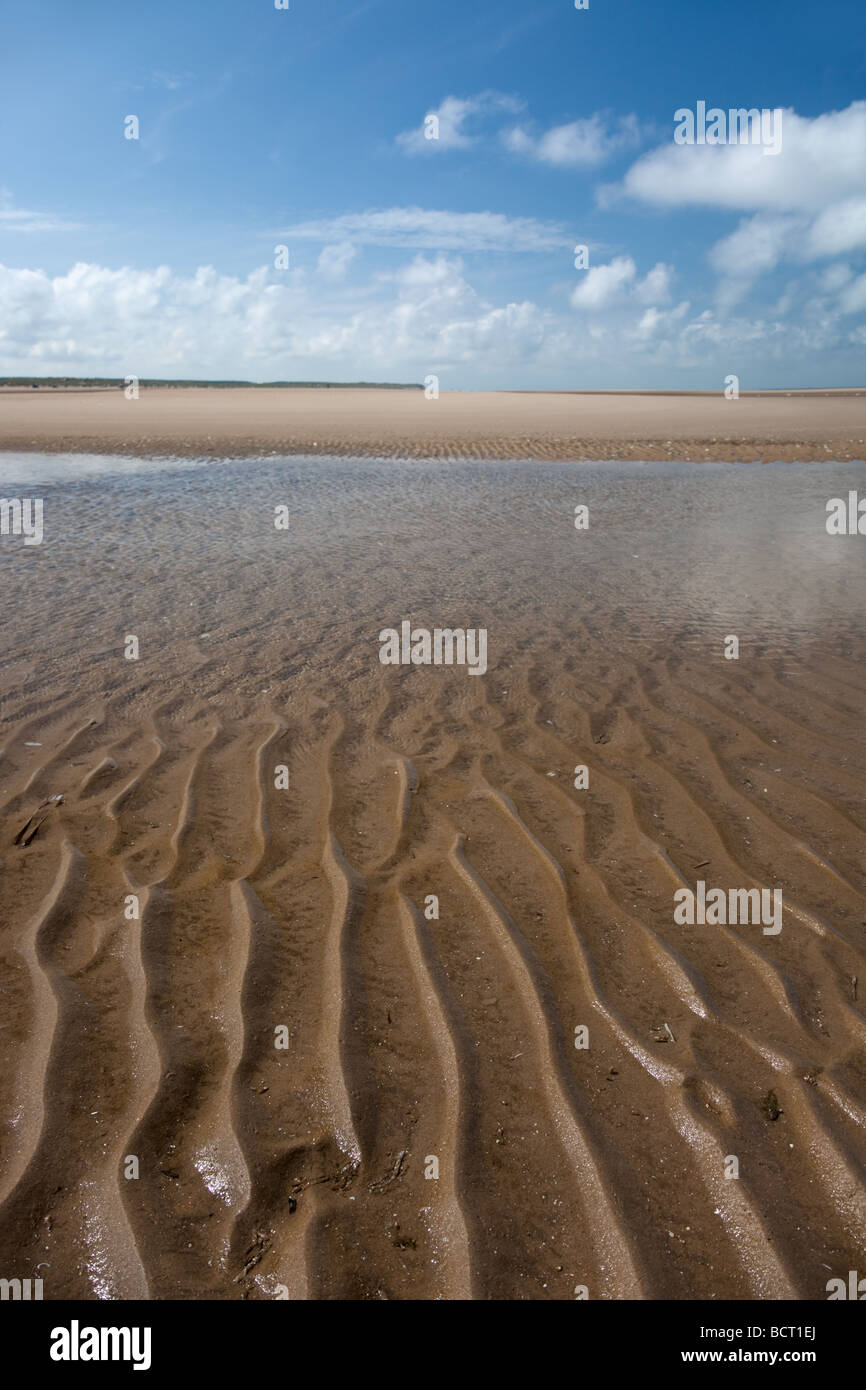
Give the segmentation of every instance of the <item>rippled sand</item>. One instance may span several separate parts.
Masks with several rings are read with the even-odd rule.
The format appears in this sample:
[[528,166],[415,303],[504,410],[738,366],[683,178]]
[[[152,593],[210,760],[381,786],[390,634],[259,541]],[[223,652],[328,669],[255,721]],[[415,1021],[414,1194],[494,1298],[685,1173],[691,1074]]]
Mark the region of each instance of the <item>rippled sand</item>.
[[[297,458],[155,465],[29,456],[0,460],[3,494],[45,498],[44,544],[0,537],[3,596],[0,821],[2,982],[0,1097],[0,1273],[44,1278],[46,1298],[266,1298],[450,1298],[571,1299],[580,1284],[595,1298],[816,1298],[862,1260],[866,1223],[864,1188],[866,922],[863,620],[866,538],[826,535],[826,500],[866,486],[864,465],[436,463]],[[488,672],[380,665],[378,633],[408,618],[416,625],[487,628]],[[700,879],[714,886],[783,889],[783,929],[674,925],[673,892]],[[290,506],[290,531],[274,529],[276,505]],[[574,530],[575,505],[590,506],[589,530]],[[126,635],[139,636],[140,660],[123,659]],[[723,658],[727,635],[740,637],[739,661]],[[125,919],[128,894],[140,898],[140,920]],[[578,764],[589,766],[589,789],[573,787]],[[738,1156],[740,1179],[725,1179],[726,1156]],[[429,894],[439,897],[438,921],[423,915]],[[291,785],[278,791],[273,770],[285,764]]]

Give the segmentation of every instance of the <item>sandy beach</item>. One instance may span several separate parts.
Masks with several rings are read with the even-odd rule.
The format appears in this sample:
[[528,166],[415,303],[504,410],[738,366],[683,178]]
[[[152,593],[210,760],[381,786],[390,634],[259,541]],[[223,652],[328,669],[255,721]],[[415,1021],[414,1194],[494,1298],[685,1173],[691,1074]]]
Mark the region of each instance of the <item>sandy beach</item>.
[[[866,166],[865,4],[741,5],[732,13],[661,3],[337,0],[81,6],[14,1],[4,6],[0,223],[0,1310],[16,1366],[153,1371],[164,1383],[258,1378],[317,1346],[314,1320],[338,1303],[499,1303],[501,1325],[484,1350],[511,1356],[510,1303],[575,1303],[579,1364],[667,1385],[687,1365],[807,1365],[838,1381],[862,1360],[862,1320],[828,1303],[866,1301]],[[417,1362],[418,1336],[410,1331],[366,1352],[380,1374]],[[255,1312],[265,1302],[304,1302],[305,1315]]]
[[[866,940],[863,538],[827,535],[825,501],[864,484],[863,464],[824,464],[430,462],[312,457],[165,462],[149,472],[124,471],[104,452],[129,420],[123,451],[173,445],[183,427],[187,455],[240,438],[256,453],[321,429],[323,450],[351,431],[334,394],[203,393],[2,401],[3,441],[102,451],[102,459],[5,457],[3,493],[44,498],[45,538],[39,547],[5,535],[0,546],[4,607],[0,717],[0,932],[5,999],[0,1017],[0,1254],[6,1267],[43,1276],[46,1299],[575,1299],[826,1299],[826,1280],[859,1267],[866,1238],[864,1186]],[[500,447],[516,420],[552,454],[586,409],[596,430],[610,403],[571,397],[399,398],[392,403],[393,451],[424,421],[479,451]],[[673,407],[685,436],[732,415],[821,455],[830,425],[854,436],[863,400],[621,400],[622,427],[661,438]],[[487,632],[487,669],[381,664],[380,632],[407,620],[424,629],[457,624]],[[699,886],[782,892],[781,927],[675,922],[674,894]],[[359,392],[344,410],[366,420],[374,453],[385,437],[374,399]],[[574,528],[575,505],[589,506],[589,529]],[[739,659],[725,659],[728,635],[739,635]]]
[[122,390],[0,389],[0,450],[34,450],[209,457],[321,453],[339,456],[570,460],[574,459],[785,460],[863,459],[866,455],[866,390],[743,393],[734,401],[719,393],[442,392],[438,399],[426,399],[423,391],[331,388],[142,388],[138,400],[127,400]]

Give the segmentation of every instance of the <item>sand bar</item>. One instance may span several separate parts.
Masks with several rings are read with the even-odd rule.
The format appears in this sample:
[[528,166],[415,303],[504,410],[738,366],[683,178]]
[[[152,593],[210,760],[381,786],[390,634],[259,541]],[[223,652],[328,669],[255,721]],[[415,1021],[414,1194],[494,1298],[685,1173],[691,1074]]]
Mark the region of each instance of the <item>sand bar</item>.
[[127,400],[121,389],[67,390],[42,387],[0,390],[0,449],[213,457],[318,453],[375,457],[587,459],[651,459],[773,461],[849,460],[866,458],[866,391],[744,393],[736,400],[726,400],[723,393],[446,392],[429,401],[422,390],[335,388],[142,388],[138,400]]

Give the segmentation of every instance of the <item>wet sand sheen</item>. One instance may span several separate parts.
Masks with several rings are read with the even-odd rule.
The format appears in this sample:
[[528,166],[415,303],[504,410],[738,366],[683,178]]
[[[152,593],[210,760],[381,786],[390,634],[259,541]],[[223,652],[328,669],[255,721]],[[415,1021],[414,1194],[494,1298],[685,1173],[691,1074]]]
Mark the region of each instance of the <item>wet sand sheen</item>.
[[[593,1298],[823,1298],[827,1279],[856,1267],[864,1242],[864,793],[861,539],[826,536],[825,500],[863,484],[863,466],[761,468],[514,463],[438,466],[293,459],[46,484],[44,546],[0,550],[6,609],[0,763],[0,923],[6,1003],[0,1023],[0,1254],[26,1277],[44,1262],[45,1297],[264,1298],[464,1298],[571,1299],[582,1284]],[[377,633],[409,616],[416,624],[487,627],[489,672],[380,666]],[[675,926],[673,892],[702,878],[714,886],[783,888],[784,928]],[[30,846],[13,841],[38,805],[60,794]],[[123,661],[125,634],[140,636],[141,660]],[[273,507],[291,506],[290,531],[273,529]],[[574,531],[574,504],[590,506],[590,530]],[[728,633],[740,635],[740,661],[723,658]],[[589,789],[574,789],[575,765],[590,767]],[[128,894],[139,896],[140,921],[123,916]],[[724,1178],[726,1156],[739,1157],[740,1179]],[[577,1027],[589,1027],[589,1049],[574,1048]],[[126,1156],[138,1157],[139,1178],[124,1178]]]

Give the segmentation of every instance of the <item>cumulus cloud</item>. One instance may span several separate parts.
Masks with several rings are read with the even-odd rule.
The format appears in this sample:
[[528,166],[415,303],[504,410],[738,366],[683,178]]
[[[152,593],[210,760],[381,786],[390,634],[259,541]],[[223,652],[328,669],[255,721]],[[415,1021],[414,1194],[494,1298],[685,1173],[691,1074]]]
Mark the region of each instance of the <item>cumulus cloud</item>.
[[632,339],[643,344],[657,342],[666,335],[676,335],[690,308],[689,301],[683,301],[671,310],[664,310],[654,306],[649,307],[631,328],[630,333]]
[[610,263],[590,268],[570,296],[571,305],[578,309],[595,312],[604,309],[614,301],[623,299],[628,295],[641,304],[656,305],[666,303],[670,297],[670,286],[673,272],[672,267],[660,262],[653,267],[643,280],[637,281],[637,266],[631,257],[621,256],[613,259]]
[[842,275],[811,284],[808,298],[791,287],[792,317],[782,310],[737,317],[683,301],[669,304],[672,269],[660,262],[641,277],[631,256],[589,270],[573,294],[579,314],[563,312],[521,296],[489,298],[473,285],[459,256],[416,254],[399,267],[358,284],[262,266],[245,277],[222,275],[210,266],[179,275],[168,267],[112,269],[82,262],[54,277],[40,270],[0,267],[0,372],[5,375],[73,374],[272,379],[422,380],[429,371],[441,373],[444,385],[566,385],[578,380],[595,384],[631,384],[630,359],[662,373],[659,385],[669,384],[672,369],[699,370],[721,381],[733,362],[753,364],[765,384],[773,362],[784,381],[792,371],[805,378],[828,351],[855,363],[864,343],[863,326],[852,319],[866,307],[866,276]]
[[4,374],[87,372],[99,375],[249,375],[272,378],[300,363],[305,378],[315,366],[326,375],[344,366],[353,378],[379,370],[404,380],[407,369],[444,362],[459,363],[490,355],[497,363],[517,360],[557,339],[555,318],[529,301],[493,304],[483,299],[465,279],[460,261],[441,255],[431,259],[418,255],[407,265],[375,282],[378,298],[334,285],[330,295],[313,292],[300,275],[275,273],[262,266],[245,278],[219,275],[212,267],[203,267],[190,276],[175,275],[167,266],[150,270],[114,269],[79,262],[63,275],[0,266],[0,362]]
[[635,148],[640,142],[641,136],[637,116],[630,115],[613,122],[603,113],[596,113],[589,117],[553,127],[538,136],[523,127],[515,127],[503,134],[504,145],[512,152],[552,166],[576,168],[589,168],[597,166],[624,149]]
[[609,303],[612,299],[621,295],[628,284],[633,281],[636,275],[636,266],[631,257],[618,257],[606,265],[591,267],[571,294],[571,303],[575,308],[598,309]]
[[818,212],[831,203],[862,196],[866,158],[866,101],[856,101],[843,111],[826,113],[813,118],[802,117],[789,108],[782,115],[782,144],[780,154],[767,158],[760,144],[678,145],[673,142],[673,122],[670,141],[641,157],[627,172],[619,192],[660,207],[699,206],[725,208],[736,211]]
[[299,223],[279,233],[289,238],[329,242],[343,242],[424,250],[463,251],[557,251],[571,243],[564,228],[558,224],[542,222],[534,218],[514,218],[492,212],[462,213],[424,209],[419,207],[396,207],[343,215],[332,219]]
[[[730,305],[743,298],[757,279],[786,261],[802,264],[866,250],[866,197],[863,190],[866,165],[866,101],[855,102],[844,110],[806,118],[789,109],[782,112],[781,152],[768,159],[760,145],[678,145],[672,140],[640,158],[627,173],[621,185],[599,190],[603,206],[624,195],[661,207],[703,206],[748,214],[707,252],[710,264],[722,278],[719,293],[720,302]],[[858,302],[851,290],[845,303]]]

